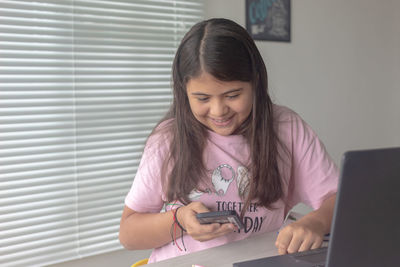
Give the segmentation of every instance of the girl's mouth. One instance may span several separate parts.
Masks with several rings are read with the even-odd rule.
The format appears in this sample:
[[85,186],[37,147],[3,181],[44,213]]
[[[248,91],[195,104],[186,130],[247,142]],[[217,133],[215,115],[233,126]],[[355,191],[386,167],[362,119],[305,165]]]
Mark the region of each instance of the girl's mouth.
[[225,127],[229,126],[232,121],[233,116],[231,117],[230,117],[226,119],[216,119],[210,118],[213,124],[217,127]]

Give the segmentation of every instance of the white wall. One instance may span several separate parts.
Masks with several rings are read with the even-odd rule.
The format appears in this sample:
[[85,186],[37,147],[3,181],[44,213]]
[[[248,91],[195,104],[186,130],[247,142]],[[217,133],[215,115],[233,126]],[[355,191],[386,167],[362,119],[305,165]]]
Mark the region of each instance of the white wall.
[[[398,11],[400,5],[399,1],[391,0],[380,1],[374,0],[338,0],[334,1],[322,0],[304,0],[300,1],[292,1],[292,42],[288,43],[257,41],[257,45],[265,60],[269,77],[271,92],[275,102],[289,106],[299,113],[314,129],[324,142],[329,152],[338,164],[343,151],[352,149],[400,145],[400,137],[399,114],[399,85],[398,56],[396,70],[395,55],[398,51],[399,43],[398,30],[399,26]],[[206,18],[223,17],[232,19],[245,26],[245,0],[207,0]]]
[[394,118],[393,124],[396,126],[394,131],[397,135],[396,144],[400,144],[400,14],[400,2],[397,0],[392,0],[395,4],[392,12],[395,14],[395,21],[393,27],[393,33],[395,37],[395,47],[398,49],[395,49],[395,65],[394,74],[395,78],[394,82],[395,94],[392,104],[397,107],[397,111]]
[[[338,163],[342,152],[349,149],[400,145],[400,15],[400,1],[396,0],[338,0],[334,1],[322,0],[292,0],[292,43],[256,42],[266,62],[273,96],[276,102],[289,106],[298,112],[316,131],[325,143],[330,153]],[[149,255],[148,251],[127,251],[124,250],[73,261],[57,265],[58,267],[111,266],[130,266],[133,262]],[[244,0],[206,0],[206,17],[225,17],[233,20],[245,26],[245,11]]]

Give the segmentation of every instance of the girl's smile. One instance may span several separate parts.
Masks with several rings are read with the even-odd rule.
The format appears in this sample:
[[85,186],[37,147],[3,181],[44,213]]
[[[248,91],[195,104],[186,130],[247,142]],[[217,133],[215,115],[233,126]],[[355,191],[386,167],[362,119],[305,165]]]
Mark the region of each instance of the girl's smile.
[[251,112],[252,108],[252,87],[250,82],[232,81],[227,82],[218,80],[210,74],[203,72],[199,77],[190,79],[187,85],[187,92],[191,110],[196,119],[211,130],[221,135],[230,135],[245,121]]
[[229,125],[232,121],[232,116],[231,118],[223,119],[216,119],[210,118],[213,123],[218,127],[225,127],[229,126]]

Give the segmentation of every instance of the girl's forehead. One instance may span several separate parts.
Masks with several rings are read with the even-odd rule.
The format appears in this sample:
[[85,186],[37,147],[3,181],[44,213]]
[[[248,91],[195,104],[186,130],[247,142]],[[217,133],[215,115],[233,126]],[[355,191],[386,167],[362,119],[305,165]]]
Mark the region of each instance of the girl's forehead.
[[189,94],[193,94],[200,93],[198,94],[216,95],[223,94],[231,91],[240,89],[244,90],[252,88],[250,82],[236,81],[222,81],[217,79],[209,73],[203,73],[197,77],[193,78],[189,80],[186,86]]
[[197,76],[190,79],[187,83],[187,87],[210,87],[208,86],[215,87],[227,87],[244,84],[249,82],[238,81],[240,80],[229,81],[225,81],[219,80],[212,75],[206,72],[202,72],[201,74]]

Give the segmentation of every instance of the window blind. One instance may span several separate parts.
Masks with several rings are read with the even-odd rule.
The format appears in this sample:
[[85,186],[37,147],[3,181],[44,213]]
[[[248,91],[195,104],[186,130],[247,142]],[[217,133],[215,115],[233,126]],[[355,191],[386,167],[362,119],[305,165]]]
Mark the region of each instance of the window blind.
[[183,35],[193,24],[203,18],[203,7],[200,0],[179,1],[155,0],[97,1],[83,0],[31,1],[5,0],[0,2],[0,266],[41,266],[115,250],[121,248],[118,239],[119,224],[124,198],[132,183],[146,138],[156,123],[164,114],[171,101],[170,79],[172,62],[177,46]]

